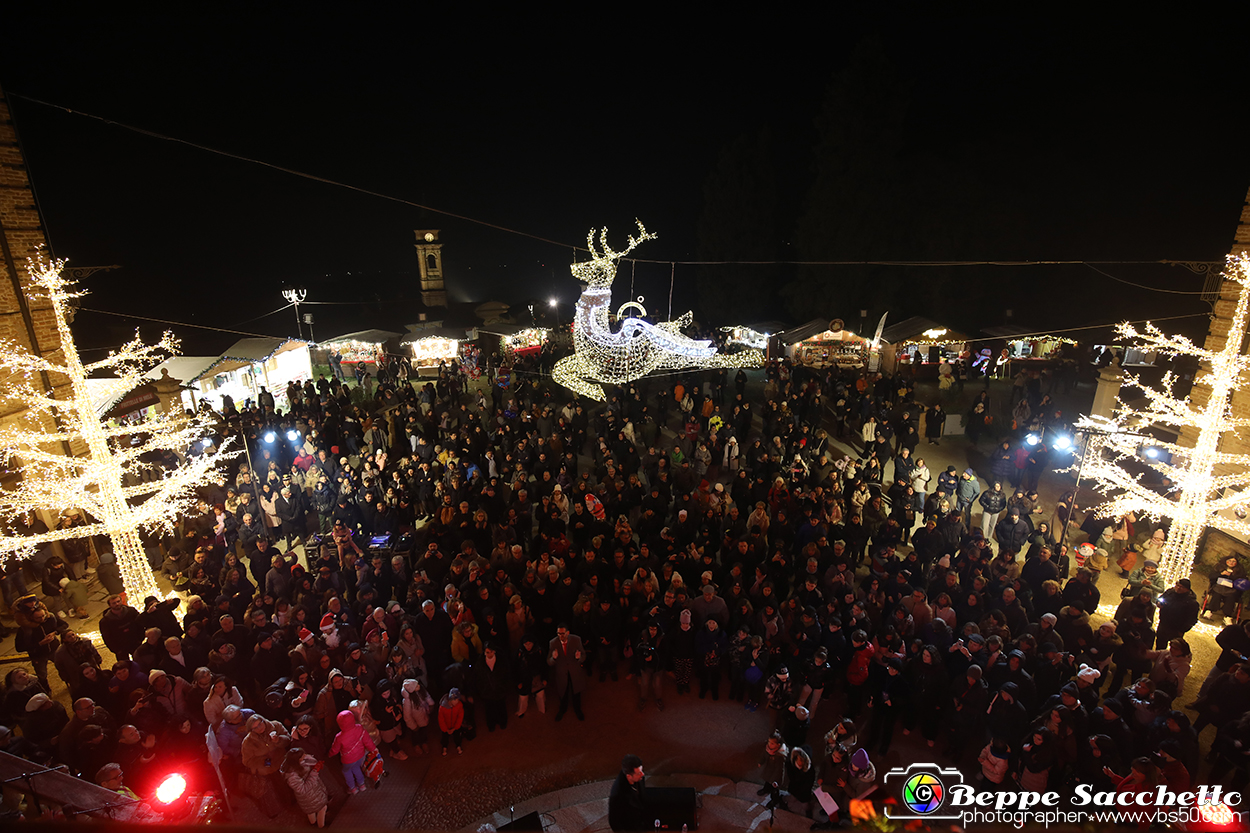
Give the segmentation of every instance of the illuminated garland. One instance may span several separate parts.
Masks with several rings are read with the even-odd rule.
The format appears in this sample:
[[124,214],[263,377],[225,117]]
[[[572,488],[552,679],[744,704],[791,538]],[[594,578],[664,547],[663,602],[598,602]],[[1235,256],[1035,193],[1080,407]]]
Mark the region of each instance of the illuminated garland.
[[415,362],[418,366],[425,367],[436,365],[443,361],[449,361],[458,357],[460,340],[436,336],[428,336],[410,342]]
[[609,322],[611,288],[619,259],[646,240],[655,239],[655,235],[647,233],[641,222],[637,222],[640,236],[629,236],[629,245],[623,252],[615,252],[608,247],[606,227],[599,234],[600,254],[595,251],[594,231],[589,232],[587,240],[592,260],[571,264],[572,275],[587,284],[576,305],[573,326],[574,355],[561,359],[552,370],[553,379],[576,393],[601,401],[605,399],[602,387],[594,383],[625,384],[657,370],[726,367],[754,367],[762,364],[763,356],[757,349],[731,354],[718,354],[711,341],[689,339],[680,330],[691,323],[692,315],[689,311],[675,321],[655,324],[633,317],[621,319],[619,331],[612,332]]
[[501,339],[501,345],[503,352],[507,354],[538,347],[548,340],[550,333],[550,329],[538,327],[539,328],[526,328],[512,335],[506,336]]
[[[61,274],[64,262],[28,261],[34,299],[36,287],[47,298],[56,321],[63,364],[33,354],[15,342],[0,342],[0,370],[8,374],[4,382],[4,398],[27,409],[15,422],[0,429],[0,460],[19,471],[23,478],[16,488],[0,493],[0,518],[8,529],[29,511],[60,512],[67,507],[79,507],[96,520],[84,525],[27,536],[0,533],[0,550],[14,558],[27,554],[40,543],[105,534],[110,537],[128,597],[139,601],[150,594],[161,597],[139,535],[140,529],[173,531],[178,515],[194,506],[196,489],[211,482],[217,462],[239,452],[226,452],[229,440],[216,453],[190,457],[185,452],[211,431],[208,418],[163,412],[134,427],[112,427],[100,420],[88,379],[93,372],[110,371],[116,376],[108,387],[110,394],[122,396],[145,381],[141,374],[178,348],[178,341],[167,331],[156,345],[144,345],[138,337],[98,362],[82,364],[68,324],[69,300],[81,296]],[[35,382],[41,372],[69,381],[69,393],[66,399],[53,399]],[[149,452],[174,452],[181,463],[171,472],[140,459]],[[72,457],[49,450],[62,442],[86,444],[88,456]],[[128,443],[137,432],[146,437],[138,445]],[[144,474],[158,476],[155,481],[143,482]],[[137,506],[128,501],[145,497]]]
[[[1128,324],[1119,325],[1117,333],[1127,340],[1136,340],[1161,354],[1196,356],[1210,368],[1201,380],[1210,386],[1210,396],[1199,406],[1189,397],[1179,399],[1173,394],[1174,376],[1169,372],[1156,389],[1144,384],[1132,374],[1125,374],[1124,384],[1141,390],[1147,399],[1144,409],[1131,410],[1121,402],[1115,418],[1084,417],[1076,427],[1101,432],[1091,435],[1085,454],[1084,475],[1096,480],[1112,496],[1094,508],[1097,516],[1118,517],[1129,512],[1173,520],[1160,557],[1160,573],[1168,586],[1191,575],[1202,531],[1209,526],[1242,536],[1250,535],[1250,523],[1220,513],[1250,506],[1250,461],[1250,455],[1219,451],[1221,435],[1250,426],[1250,419],[1233,417],[1231,397],[1240,386],[1240,377],[1250,366],[1250,355],[1241,354],[1241,344],[1250,308],[1250,258],[1229,256],[1224,278],[1239,285],[1237,303],[1222,350],[1216,351],[1201,348],[1185,337],[1165,335],[1152,323],[1140,331]],[[1151,439],[1150,444],[1169,455],[1138,456],[1141,436],[1127,436],[1124,432],[1140,433],[1154,425],[1198,429],[1194,447]],[[1174,494],[1163,497],[1122,465],[1131,456],[1177,484]]]

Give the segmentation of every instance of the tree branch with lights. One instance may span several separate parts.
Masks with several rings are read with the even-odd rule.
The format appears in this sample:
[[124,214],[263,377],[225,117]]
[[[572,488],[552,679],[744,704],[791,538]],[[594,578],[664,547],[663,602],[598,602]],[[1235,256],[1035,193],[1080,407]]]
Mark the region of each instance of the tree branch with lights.
[[[1250,357],[1240,352],[1250,309],[1250,257],[1230,255],[1223,277],[1238,286],[1238,296],[1223,347],[1217,351],[1199,347],[1186,337],[1166,334],[1150,323],[1141,330],[1124,323],[1117,328],[1120,336],[1166,356],[1196,356],[1208,366],[1197,381],[1210,386],[1210,395],[1200,406],[1189,396],[1182,398],[1174,394],[1175,377],[1168,372],[1156,389],[1142,383],[1136,376],[1126,373],[1125,382],[1142,390],[1146,400],[1145,408],[1135,410],[1122,403],[1113,418],[1085,417],[1075,426],[1089,437],[1083,464],[1084,475],[1098,482],[1106,498],[1092,510],[1101,517],[1117,517],[1131,511],[1158,519],[1171,518],[1169,533],[1161,553],[1160,572],[1167,586],[1191,575],[1203,531],[1210,526],[1237,535],[1250,535],[1250,523],[1235,516],[1250,503],[1250,454],[1220,451],[1222,437],[1250,424],[1250,420],[1233,417],[1232,396],[1240,388],[1242,374],[1250,367]],[[1194,446],[1152,439],[1147,450],[1156,449],[1170,453],[1141,454],[1141,434],[1154,426],[1197,430]],[[1125,465],[1130,459],[1173,481],[1176,488],[1163,495]],[[1234,517],[1222,513],[1234,510]]]
[[[18,486],[0,493],[0,553],[19,558],[40,544],[105,534],[110,538],[129,599],[160,594],[140,537],[140,531],[172,531],[180,514],[193,508],[198,488],[210,482],[218,462],[234,455],[225,442],[213,453],[190,454],[191,448],[213,431],[208,417],[162,412],[133,427],[109,426],[97,412],[89,374],[106,371],[114,374],[104,392],[122,396],[147,381],[142,374],[179,349],[177,340],[168,331],[156,344],[146,345],[138,337],[94,363],[83,365],[69,326],[70,301],[82,295],[62,274],[64,261],[30,261],[31,299],[41,295],[50,303],[60,341],[60,360],[35,355],[15,342],[0,341],[0,370],[5,398],[27,408],[12,423],[0,429],[0,461],[22,474]],[[33,535],[17,535],[9,531],[31,511],[59,512],[70,507],[81,508],[95,519],[90,523]],[[62,399],[50,395],[36,381],[45,372],[68,391]],[[86,446],[86,456],[66,456],[56,448],[62,442]],[[150,458],[173,453],[180,463],[170,471]]]

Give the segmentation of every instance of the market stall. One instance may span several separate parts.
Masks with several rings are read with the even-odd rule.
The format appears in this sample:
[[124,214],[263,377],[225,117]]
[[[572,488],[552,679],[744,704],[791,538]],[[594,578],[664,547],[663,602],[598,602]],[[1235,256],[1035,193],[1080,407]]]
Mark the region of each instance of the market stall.
[[478,328],[481,335],[492,335],[498,337],[498,350],[500,359],[506,361],[511,356],[527,356],[537,354],[550,337],[552,331],[543,327],[495,324]]
[[784,328],[780,322],[766,322],[762,323],[733,325],[720,327],[727,345],[740,345],[750,348],[762,350],[767,350],[772,335],[781,332]]
[[952,361],[967,349],[968,336],[924,317],[912,317],[883,329],[880,342],[881,369],[886,372],[902,371],[925,377],[936,377],[938,366],[943,362]]
[[[401,337],[401,333],[375,329],[370,329],[346,334],[320,342],[317,347],[325,352],[327,356],[336,353],[341,357],[342,364],[354,364],[359,363],[376,364],[378,356],[385,353],[386,344]],[[319,360],[317,364],[329,364]]]
[[841,319],[826,322],[822,319],[816,319],[802,326],[783,332],[780,337],[786,356],[796,364],[819,369],[834,366],[847,369],[861,369],[867,365],[869,353],[869,341],[846,329]]
[[441,329],[412,333],[403,339],[403,344],[408,345],[413,357],[412,362],[415,368],[436,368],[441,362],[449,362],[458,358],[461,342],[465,340],[463,330],[456,331]]
[[993,339],[1002,339],[1010,360],[1049,360],[1060,358],[1065,348],[1076,344],[1077,340],[1060,335],[1047,334],[1043,331],[1017,325],[1006,325],[986,328],[981,332]]
[[239,407],[249,400],[257,402],[261,387],[273,395],[277,409],[285,409],[288,405],[286,398],[286,387],[292,381],[300,383],[313,378],[310,343],[298,339],[262,338],[243,338],[230,347],[196,378],[189,380],[199,392],[201,399],[207,399],[215,409],[220,410],[224,396],[229,396]]

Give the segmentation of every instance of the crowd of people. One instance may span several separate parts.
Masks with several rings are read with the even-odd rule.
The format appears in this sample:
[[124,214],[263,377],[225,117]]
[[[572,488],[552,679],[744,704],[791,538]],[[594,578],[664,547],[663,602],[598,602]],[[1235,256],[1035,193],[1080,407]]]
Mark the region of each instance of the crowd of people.
[[[1222,652],[1195,702],[1180,703],[1192,654],[1184,635],[1199,619],[1200,602],[1187,579],[1164,589],[1144,529],[1122,539],[1139,555],[1113,619],[1100,618],[1099,566],[1108,564],[1101,529],[1070,555],[1055,533],[1075,521],[1061,505],[1048,523],[1035,490],[1046,460],[1021,441],[1024,429],[1062,418],[1028,379],[1011,405],[1020,431],[992,454],[983,486],[974,468],[929,471],[921,444],[943,441],[943,405],[919,402],[909,378],[817,372],[774,361],[749,395],[747,373],[722,371],[645,380],[612,390],[604,406],[567,398],[516,366],[503,389],[490,368],[476,391],[450,367],[425,383],[381,371],[371,398],[326,378],[289,387],[285,412],[265,401],[223,414],[222,430],[251,444],[248,460],[232,462],[169,539],[151,541],[154,565],[179,593],[168,600],[110,595],[98,629],[113,663],[66,625],[82,606],[67,602],[61,580],[14,600],[19,646],[32,660],[5,677],[0,748],[145,798],[172,765],[209,785],[204,730],[213,731],[225,774],[273,817],[291,805],[322,827],[330,801],[368,788],[387,757],[461,754],[481,726],[491,733],[535,712],[586,720],[592,683],[635,686],[640,713],[687,694],[768,710],[774,731],[761,742],[762,789],[826,825],[816,791],[824,790],[841,806],[881,782],[874,761],[910,734],[992,788],[1091,785],[1134,791],[1246,777],[1250,732],[1250,625],[1229,620],[1217,639]],[[1210,771],[1200,772],[1199,731],[1215,725]],[[48,660],[70,692],[69,708],[49,695]],[[966,411],[968,425],[992,412],[986,391]],[[1235,556],[1211,578],[1245,579]]]

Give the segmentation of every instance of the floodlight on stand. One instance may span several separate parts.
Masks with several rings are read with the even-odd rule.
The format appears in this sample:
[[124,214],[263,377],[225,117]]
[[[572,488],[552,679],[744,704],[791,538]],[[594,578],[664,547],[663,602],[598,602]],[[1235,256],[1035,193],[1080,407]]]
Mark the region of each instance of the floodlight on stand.
[[1030,433],[1025,437],[1025,442],[1030,446],[1037,446],[1041,440],[1038,434],[1034,433]]
[[1163,452],[1158,446],[1150,445],[1143,445],[1140,449],[1141,455],[1150,460],[1158,460]]
[[213,442],[211,438],[207,438],[200,439],[200,445],[202,449],[206,449],[212,446]]
[[1060,451],[1065,451],[1072,447],[1072,440],[1070,436],[1066,435],[1057,435],[1052,444],[1053,448]]
[[276,433],[273,431],[269,431],[264,434],[263,438],[264,442],[269,443],[273,443],[276,439]]
[[300,437],[299,431],[292,429],[287,432],[287,439],[291,442],[297,442]]

